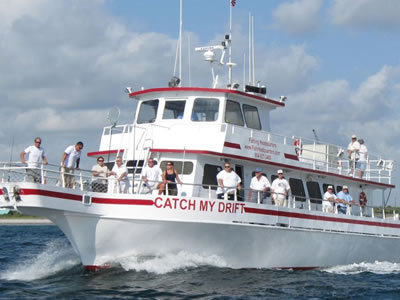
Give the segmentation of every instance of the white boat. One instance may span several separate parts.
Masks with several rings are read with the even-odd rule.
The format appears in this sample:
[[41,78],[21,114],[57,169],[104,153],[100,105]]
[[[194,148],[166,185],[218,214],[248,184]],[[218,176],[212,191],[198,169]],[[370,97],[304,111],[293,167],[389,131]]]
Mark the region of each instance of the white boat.
[[[131,124],[104,127],[98,151],[87,153],[91,157],[105,156],[111,168],[117,156],[122,156],[130,172],[131,189],[125,195],[115,191],[112,180],[106,193],[90,191],[91,171],[79,170],[75,171],[75,185],[71,188],[65,187],[58,165],[43,165],[38,170],[42,176],[39,182],[29,182],[25,172],[26,166],[16,162],[1,164],[0,207],[17,209],[20,213],[47,217],[61,229],[87,269],[96,269],[130,255],[150,256],[184,251],[198,254],[220,256],[230,267],[285,268],[311,268],[363,262],[384,261],[400,262],[400,224],[397,212],[375,213],[375,207],[386,202],[391,189],[396,188],[392,183],[393,160],[370,154],[364,177],[359,179],[345,153],[345,147],[294,136],[285,136],[271,132],[270,114],[285,107],[285,96],[277,100],[268,98],[264,87],[250,84],[242,88],[230,78],[224,88],[218,88],[218,78],[213,76],[213,87],[181,87],[176,77],[170,81],[168,87],[144,89],[135,91],[128,87],[129,98],[138,102],[136,114]],[[249,183],[257,167],[272,181],[278,169],[282,169],[292,189],[285,206],[273,206],[270,196],[264,204],[257,197],[257,203],[248,202]],[[183,183],[178,185],[178,196],[159,195],[157,190],[145,195],[140,173],[150,156],[164,169],[167,161],[173,161]],[[225,162],[230,162],[237,174],[242,178],[243,190],[235,192],[234,200],[218,200],[216,194],[217,181],[216,176]],[[347,206],[347,214],[322,211],[322,195],[331,184],[337,193],[346,184],[355,202]],[[228,34],[221,45],[200,48],[208,62],[214,62],[217,50],[224,52],[232,45]],[[361,191],[368,197],[368,205],[363,207],[357,205]],[[231,74],[233,65],[229,57],[228,69]]]

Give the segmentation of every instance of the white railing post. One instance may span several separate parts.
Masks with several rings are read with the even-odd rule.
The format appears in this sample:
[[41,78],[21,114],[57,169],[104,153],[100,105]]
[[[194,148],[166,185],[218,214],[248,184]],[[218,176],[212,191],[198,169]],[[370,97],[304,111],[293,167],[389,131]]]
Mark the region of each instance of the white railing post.
[[338,214],[338,205],[336,202],[334,213],[337,214]]
[[66,175],[66,169],[65,167],[61,167],[61,173],[60,171],[61,175],[62,187],[64,187],[65,189],[66,185],[65,179]]
[[385,209],[383,207],[382,214],[383,219],[386,219]]
[[44,184],[45,183],[44,174],[44,166],[45,165],[41,164],[41,184]]
[[313,210],[311,208],[311,199],[308,199],[308,205],[309,211]]
[[208,192],[209,190],[208,194],[208,198],[210,201],[211,197],[211,191],[212,193],[211,185],[208,186]]
[[352,210],[352,206],[348,204],[346,204],[346,215],[351,215],[352,211],[350,210]]
[[372,211],[371,216],[373,218],[375,218],[374,211],[374,207],[372,207]]
[[260,204],[260,193],[262,192],[258,191],[257,192],[257,203]]
[[80,177],[80,183],[81,191],[83,191],[83,179],[82,172],[81,170],[79,175]]

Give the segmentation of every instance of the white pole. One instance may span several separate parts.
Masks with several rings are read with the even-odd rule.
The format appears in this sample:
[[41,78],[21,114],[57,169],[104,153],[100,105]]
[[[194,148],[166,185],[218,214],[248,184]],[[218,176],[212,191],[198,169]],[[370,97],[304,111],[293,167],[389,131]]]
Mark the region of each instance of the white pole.
[[248,45],[249,47],[248,52],[249,50],[249,55],[248,60],[249,58],[248,69],[248,81],[250,85],[252,81],[251,76],[251,52],[252,54],[251,47],[251,13],[249,13],[249,42],[248,40],[249,45]]
[[190,39],[190,35],[188,35],[188,61],[189,71],[188,69],[189,73],[189,86],[191,86],[191,58],[190,54],[191,46]]
[[246,78],[246,55],[244,52],[243,59],[243,86],[242,84],[243,90],[245,90]]
[[254,53],[254,18],[252,15],[252,26],[251,24],[252,28],[252,66],[253,72],[252,77],[253,81],[253,85],[255,85],[255,69],[254,60],[255,62]]
[[182,28],[183,24],[182,17],[182,7],[183,5],[182,1],[184,0],[180,0],[180,24],[179,41],[179,77],[180,81],[179,86],[181,86],[182,80]]
[[230,87],[232,84],[232,48],[231,44],[232,38],[232,5],[231,0],[228,0],[229,5],[230,9],[230,16],[229,35],[229,64],[228,83]]

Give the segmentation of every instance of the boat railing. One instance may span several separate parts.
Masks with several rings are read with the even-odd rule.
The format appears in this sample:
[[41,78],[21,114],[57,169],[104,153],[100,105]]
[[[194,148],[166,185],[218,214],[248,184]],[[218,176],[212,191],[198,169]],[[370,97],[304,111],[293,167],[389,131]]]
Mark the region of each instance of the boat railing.
[[[121,187],[118,181],[114,177],[102,178],[93,178],[91,170],[75,169],[73,173],[68,173],[58,165],[49,164],[34,168],[28,167],[24,164],[16,162],[7,162],[5,163],[0,163],[0,179],[2,183],[11,182],[15,183],[22,182],[33,182],[39,184],[51,185],[84,191],[89,191],[107,193],[121,193]],[[224,200],[245,201],[261,204],[278,205],[284,207],[314,211],[318,211],[329,214],[341,214],[338,210],[338,203],[335,203],[333,211],[327,211],[323,209],[322,203],[322,199],[289,194],[288,196],[280,195],[285,199],[279,203],[274,200],[279,194],[268,191],[266,192],[243,188],[239,190],[235,187],[226,187],[222,192]],[[346,204],[346,214],[349,215],[388,219],[399,220],[399,212],[382,209],[377,212],[375,207],[369,206],[362,206],[358,203],[354,201]],[[217,195],[216,190],[219,186],[211,184],[174,183],[174,188],[167,182],[165,190],[160,192],[168,196],[175,196],[186,197],[189,193],[185,192],[185,189],[190,190],[196,187],[207,190],[207,198],[210,200],[217,200]],[[149,181],[153,188],[142,184],[142,188],[135,193],[141,194],[158,194],[159,192],[157,187],[160,181]]]

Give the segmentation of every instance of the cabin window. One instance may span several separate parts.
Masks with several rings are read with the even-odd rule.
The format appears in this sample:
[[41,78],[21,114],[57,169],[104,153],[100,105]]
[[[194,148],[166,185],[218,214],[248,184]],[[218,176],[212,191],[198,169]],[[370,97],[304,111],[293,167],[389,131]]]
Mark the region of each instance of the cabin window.
[[139,174],[142,172],[142,168],[144,164],[144,160],[138,160],[140,161],[134,160],[130,160],[126,162],[126,166],[128,170],[128,174],[133,174],[131,173]]
[[342,186],[339,186],[338,184],[337,188],[337,192],[338,194],[341,190],[342,192]]
[[307,185],[308,192],[310,199],[311,203],[321,203],[322,197],[321,191],[319,186],[318,182],[309,181],[305,184]]
[[243,106],[243,111],[247,127],[250,128],[261,130],[261,125],[259,115],[257,108],[257,107],[245,104]]
[[215,121],[218,119],[219,105],[219,99],[213,98],[196,98],[194,101],[193,109],[191,119],[193,121]]
[[[193,163],[189,161],[183,161],[185,162],[179,161],[172,161],[174,165],[174,168],[177,172],[179,174],[189,175],[190,174],[193,172]],[[163,171],[166,170],[166,163],[172,160],[166,160],[168,161],[163,161],[160,163],[160,167]]]
[[206,164],[205,163],[204,168],[202,183],[204,189],[209,189],[210,184],[211,185],[211,189],[214,190],[216,190],[218,185],[216,176],[222,169],[222,167],[221,166]]
[[299,179],[295,178],[291,178],[289,179],[289,183],[291,190],[292,196],[294,196],[297,202],[298,201],[305,201],[306,197],[303,181]]
[[182,100],[178,100],[180,101],[166,101],[163,115],[163,119],[181,119],[183,118],[186,101]]
[[327,190],[328,186],[332,186],[333,187],[333,191],[336,195],[335,186],[332,184],[323,184],[323,192],[324,194]]
[[151,123],[155,122],[156,119],[159,102],[158,98],[157,100],[154,100],[144,101],[141,103],[138,117],[137,122],[138,124],[147,123]]
[[225,122],[228,123],[237,125],[244,126],[244,122],[241,110],[240,104],[237,102],[231,100],[227,100],[226,105],[225,118]]

